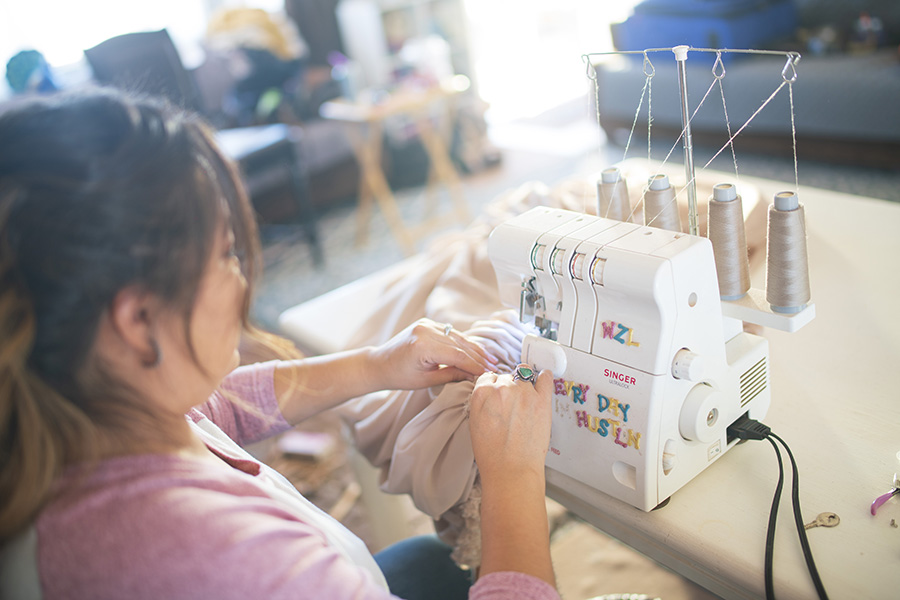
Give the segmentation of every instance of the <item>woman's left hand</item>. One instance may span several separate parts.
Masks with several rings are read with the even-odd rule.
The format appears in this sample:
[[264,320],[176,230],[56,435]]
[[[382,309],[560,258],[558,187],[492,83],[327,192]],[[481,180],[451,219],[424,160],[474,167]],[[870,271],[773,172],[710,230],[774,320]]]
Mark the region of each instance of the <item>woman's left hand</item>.
[[517,314],[511,310],[496,311],[489,319],[474,322],[465,332],[468,339],[479,344],[492,356],[498,360],[496,371],[511,372],[520,361],[523,343],[528,327],[519,322]]
[[461,380],[473,380],[485,372],[496,370],[497,360],[479,344],[451,327],[423,318],[414,323],[382,345],[372,349],[374,376],[382,381],[379,389],[419,389]]

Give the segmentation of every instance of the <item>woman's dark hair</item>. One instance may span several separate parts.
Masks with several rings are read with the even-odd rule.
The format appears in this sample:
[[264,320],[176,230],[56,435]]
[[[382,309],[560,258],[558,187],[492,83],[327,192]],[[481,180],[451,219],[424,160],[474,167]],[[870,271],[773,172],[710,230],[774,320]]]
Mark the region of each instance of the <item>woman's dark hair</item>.
[[[217,149],[212,131],[200,120],[155,100],[102,89],[35,99],[0,115],[0,472],[0,543],[26,525],[45,501],[52,481],[73,456],[90,457],[91,441],[114,401],[121,401],[123,383],[83,375],[96,368],[91,352],[99,321],[117,293],[127,286],[138,286],[183,314],[187,333],[196,290],[222,224],[231,226],[245,273],[251,284],[259,253],[257,232],[252,210],[234,167]],[[247,322],[252,284],[245,297],[242,317],[246,329],[252,329]]]

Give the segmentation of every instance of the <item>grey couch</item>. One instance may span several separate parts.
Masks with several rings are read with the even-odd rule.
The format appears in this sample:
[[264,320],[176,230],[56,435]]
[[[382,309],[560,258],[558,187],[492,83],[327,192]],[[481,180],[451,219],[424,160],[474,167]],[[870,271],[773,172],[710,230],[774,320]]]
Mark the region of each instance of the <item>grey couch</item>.
[[[868,54],[846,54],[822,56],[804,56],[797,65],[797,79],[792,86],[798,148],[806,158],[900,169],[900,62],[892,49]],[[596,65],[600,124],[611,138],[620,142],[631,129],[645,79],[642,60],[615,56]],[[782,83],[783,58],[752,55],[736,58],[725,63],[725,75],[722,81],[728,114],[733,134]],[[680,94],[674,57],[671,53],[654,53],[649,56],[656,71],[651,84],[652,130],[657,144],[673,143],[682,129]],[[735,140],[736,149],[789,155],[791,151],[791,121],[788,86],[784,87]],[[728,140],[721,93],[716,85],[691,121],[694,144],[717,149]],[[691,53],[686,64],[690,110],[695,111],[714,80],[712,57]],[[647,101],[645,97],[633,143],[646,139]],[[703,156],[697,156],[695,161],[705,160]]]

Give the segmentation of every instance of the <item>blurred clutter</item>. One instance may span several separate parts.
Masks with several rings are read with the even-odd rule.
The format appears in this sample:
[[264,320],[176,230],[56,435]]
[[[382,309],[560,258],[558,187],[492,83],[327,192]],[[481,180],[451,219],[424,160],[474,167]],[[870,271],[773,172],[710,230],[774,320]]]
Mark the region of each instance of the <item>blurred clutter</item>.
[[10,58],[6,65],[6,78],[11,90],[16,93],[24,93],[28,92],[47,93],[57,90],[48,64],[41,53],[35,50],[23,50]]
[[216,55],[227,69],[233,80],[233,85],[222,101],[222,110],[237,124],[242,125],[298,119],[297,113],[306,113],[303,106],[305,58],[308,53],[308,48],[293,23],[283,15],[272,14],[256,8],[230,8],[220,10],[213,15],[207,27],[205,43],[208,54]]
[[[295,176],[306,181],[313,205],[322,206],[357,195],[360,171],[350,142],[340,124],[321,117],[320,108],[325,102],[339,98],[377,103],[400,91],[426,90],[460,75],[472,77],[462,0],[427,0],[386,5],[370,0],[285,0],[283,12],[243,6],[221,7],[211,13],[198,48],[176,46],[166,29],[151,31],[125,31],[84,50],[86,60],[54,71],[36,48],[23,51],[8,59],[6,77],[13,94],[42,93],[92,82],[166,96],[175,103],[202,114],[218,131],[280,124],[290,127],[291,143],[301,165]],[[486,141],[485,108],[472,81],[469,91],[454,98],[453,117],[442,130],[453,165],[461,172],[473,172],[497,163],[501,154]],[[425,183],[431,164],[417,125],[401,115],[385,123],[381,161],[391,187],[400,188]],[[260,200],[257,207],[276,223],[294,213],[294,202]],[[191,51],[203,60],[182,61],[181,50]],[[445,107],[435,105],[434,124]]]

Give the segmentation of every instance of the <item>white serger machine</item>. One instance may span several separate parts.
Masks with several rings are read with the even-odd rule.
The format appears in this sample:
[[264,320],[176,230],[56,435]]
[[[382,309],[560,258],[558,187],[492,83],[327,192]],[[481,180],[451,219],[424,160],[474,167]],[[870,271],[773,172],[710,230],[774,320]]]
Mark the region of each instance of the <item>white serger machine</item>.
[[598,490],[647,512],[658,506],[733,446],[725,429],[743,415],[762,420],[770,403],[767,340],[743,331],[742,320],[755,322],[746,303],[724,310],[720,297],[712,245],[707,238],[552,208],[537,207],[498,226],[489,237],[488,251],[497,275],[502,302],[519,310],[522,322],[533,322],[542,334],[526,336],[521,359],[539,370],[550,369],[554,375],[552,442],[546,461],[548,482],[578,495],[581,489]]

